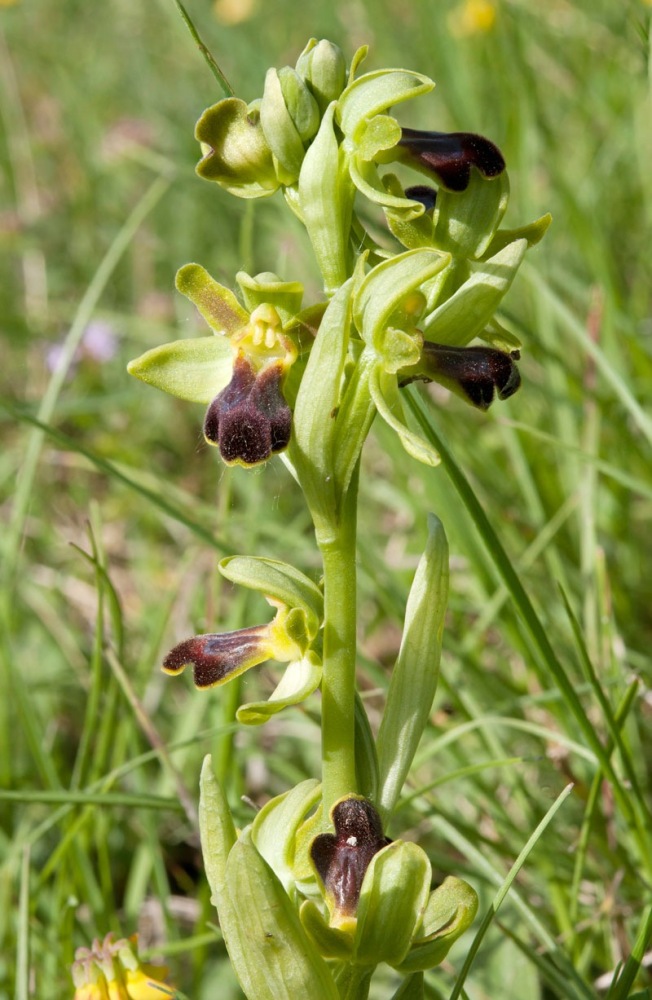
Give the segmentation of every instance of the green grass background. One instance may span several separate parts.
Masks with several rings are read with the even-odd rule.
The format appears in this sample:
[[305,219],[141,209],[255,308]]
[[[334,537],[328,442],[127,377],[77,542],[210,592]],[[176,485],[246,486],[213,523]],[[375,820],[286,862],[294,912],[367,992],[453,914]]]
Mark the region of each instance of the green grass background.
[[[166,649],[188,634],[262,621],[265,605],[223,584],[214,567],[221,553],[249,552],[292,561],[316,578],[320,567],[302,499],[280,462],[252,472],[225,469],[201,440],[201,411],[128,379],[125,362],[150,347],[194,332],[196,317],[172,286],[176,268],[195,259],[229,285],[239,267],[305,281],[307,303],[321,295],[304,236],[278,197],[249,205],[194,177],[194,121],[221,94],[170,0],[27,0],[0,8],[0,331],[2,546],[0,665],[0,998],[51,1000],[73,995],[68,971],[76,947],[108,932],[141,934],[141,947],[164,958],[179,989],[194,1000],[238,997],[202,874],[195,818],[198,770],[204,753],[213,751],[241,825],[251,820],[253,807],[319,769],[318,697],[258,730],[233,726],[236,704],[270,692],[278,671],[270,665],[217,692],[196,693],[188,678],[164,678],[158,668]],[[449,871],[465,876],[481,894],[481,915],[441,968],[426,976],[428,997],[450,998],[479,923],[517,855],[564,787],[575,786],[538,841],[482,941],[463,986],[470,1000],[650,996],[652,691],[650,392],[652,329],[652,7],[641,0],[497,0],[493,28],[462,36],[459,0],[313,0],[244,4],[187,0],[190,15],[239,96],[258,97],[267,66],[293,64],[309,36],[330,37],[350,56],[359,44],[371,45],[367,68],[404,65],[434,77],[437,90],[400,114],[408,126],[484,132],[500,145],[510,167],[512,198],[506,224],[516,226],[550,210],[554,227],[530,255],[504,305],[503,322],[523,340],[522,391],[484,416],[440,392],[427,397],[431,422],[457,463],[431,471],[410,461],[388,430],[378,425],[365,453],[360,506],[360,681],[372,724],[377,724],[400,632],[407,592],[425,536],[428,509],[442,517],[451,545],[451,591],[440,688],[404,806],[390,831],[420,840],[440,880]],[[88,356],[52,372],[52,347],[71,353],[90,322],[110,325],[116,350],[102,363]],[[380,975],[374,996],[389,997],[396,980]]]

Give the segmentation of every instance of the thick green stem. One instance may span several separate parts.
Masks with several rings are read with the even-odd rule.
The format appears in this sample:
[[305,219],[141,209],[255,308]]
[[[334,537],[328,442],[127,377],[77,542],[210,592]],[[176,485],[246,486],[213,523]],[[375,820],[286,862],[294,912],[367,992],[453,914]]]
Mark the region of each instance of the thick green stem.
[[356,520],[358,476],[354,475],[343,501],[337,531],[327,540],[320,542],[324,572],[324,626],[322,692],[322,770],[324,821],[328,825],[330,808],[342,796],[356,792],[355,750],[354,743],[356,640]]

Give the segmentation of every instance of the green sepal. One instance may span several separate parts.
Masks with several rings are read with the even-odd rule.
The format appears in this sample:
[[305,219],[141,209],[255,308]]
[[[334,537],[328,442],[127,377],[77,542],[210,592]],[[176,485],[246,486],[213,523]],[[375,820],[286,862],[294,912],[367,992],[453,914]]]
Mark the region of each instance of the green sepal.
[[350,169],[351,179],[359,192],[372,202],[381,206],[384,210],[389,209],[404,213],[409,219],[417,218],[424,214],[424,207],[421,202],[409,199],[403,194],[397,196],[388,191],[381,178],[375,163],[367,161],[355,155],[351,158]]
[[480,334],[490,321],[513,280],[527,248],[527,240],[523,238],[511,243],[492,258],[475,266],[470,278],[449,298],[421,319],[421,327],[427,340],[452,346],[464,346]]
[[289,324],[294,320],[301,307],[304,289],[299,281],[285,282],[272,272],[262,272],[253,277],[244,271],[239,271],[236,275],[236,280],[241,290],[243,299],[247,309],[252,312],[259,306],[263,304],[272,304],[277,311],[284,325]]
[[[260,106],[260,119],[265,138],[274,156],[285,172],[278,176],[284,184],[293,183],[298,178],[305,151],[302,139],[287,106],[279,73],[275,68],[270,68],[266,74],[263,97]],[[290,70],[301,83],[310,99],[314,101],[295,71]]]
[[249,833],[245,830],[229,853],[226,869],[226,890],[237,916],[227,933],[229,955],[240,984],[248,1000],[294,1000],[298,997],[313,997],[317,1000],[339,1000],[338,992],[330,970],[304,931],[295,907],[271,868],[252,844]]
[[233,292],[213,279],[211,275],[199,264],[190,263],[180,268],[176,275],[175,282],[176,288],[192,302],[214,332],[228,336],[235,334],[249,322],[249,314],[239,302]]
[[498,177],[488,179],[472,166],[468,187],[462,192],[451,192],[440,186],[434,209],[434,242],[437,247],[454,255],[476,259],[481,258],[488,248],[505,213],[509,198],[509,182],[507,172],[503,171]]
[[478,909],[478,898],[474,889],[462,880],[449,875],[440,886],[431,892],[423,914],[423,919],[409,952],[398,968],[402,972],[424,971],[441,963],[446,956],[452,945],[473,922]]
[[503,327],[494,317],[487,325],[484,330],[479,333],[478,337],[493,347],[508,353],[518,351],[522,348],[522,343],[519,338]]
[[364,75],[355,80],[344,90],[337,103],[337,121],[346,137],[357,143],[368,120],[373,116],[381,113],[398,104],[431,91],[435,85],[433,81],[421,74],[401,69],[382,69]]
[[289,608],[298,608],[305,612],[308,634],[311,639],[316,636],[323,618],[323,596],[319,587],[300,571],[291,565],[283,562],[262,557],[236,555],[222,559],[218,565],[220,573],[231,582],[256,591],[285,605]]
[[233,355],[229,341],[225,338],[206,336],[198,338],[176,341],[152,349],[128,363],[127,371],[140,380],[179,398],[193,402],[208,404],[231,380],[233,365]]
[[355,79],[358,68],[365,60],[369,51],[369,45],[361,45],[355,52],[352,58],[348,75],[348,85],[350,86]]
[[294,69],[290,67],[283,67],[278,72],[281,87],[287,110],[305,147],[315,135],[319,127],[321,117],[318,105],[310,89],[300,74]]
[[440,463],[440,456],[433,446],[418,434],[407,427],[398,388],[396,376],[388,374],[382,369],[381,365],[377,363],[371,370],[369,381],[369,389],[372,400],[381,418],[396,431],[403,446],[407,453],[421,463],[434,467]]
[[197,174],[205,179],[216,181],[230,193],[243,198],[252,198],[270,196],[279,188],[271,150],[266,140],[260,121],[259,101],[248,106],[240,99],[231,96],[205,110],[196,125],[195,136],[202,145],[204,156],[195,169]]
[[332,100],[337,100],[342,92],[346,83],[346,64],[344,55],[340,47],[325,39],[319,40],[311,38],[296,62],[296,70],[306,82],[317,103],[320,112],[322,115]]
[[435,514],[428,515],[428,537],[425,550],[419,562],[408,597],[402,641],[392,674],[376,745],[379,764],[379,786],[378,807],[384,822],[388,819],[398,799],[429,717],[437,685],[445,612],[447,604],[449,579],[448,546],[443,526]]
[[286,708],[299,704],[315,691],[321,682],[322,672],[321,660],[309,649],[301,659],[290,663],[283,672],[281,680],[268,700],[244,704],[237,709],[236,716],[239,723],[250,725],[261,725]]
[[412,842],[395,841],[374,855],[363,880],[357,911],[355,962],[364,965],[375,965],[384,961],[391,965],[399,965],[405,957],[427,901],[432,875],[430,862],[422,848]]
[[349,277],[351,260],[350,237],[355,190],[349,174],[349,158],[338,142],[333,125],[334,103],[324,113],[318,133],[303,159],[298,183],[301,217],[309,236],[324,282],[326,293],[331,296]]
[[337,959],[341,961],[350,962],[353,955],[356,923],[354,918],[350,919],[344,926],[331,926],[316,903],[307,899],[300,907],[300,919],[305,931],[312,940],[322,956],[327,959]]
[[384,151],[391,149],[400,141],[402,134],[401,128],[396,120],[392,116],[379,114],[369,119],[359,131],[359,137],[356,144],[356,152],[358,157],[365,161],[373,161]]
[[293,433],[289,447],[289,454],[298,474],[319,535],[327,535],[332,529],[333,512],[336,506],[335,499],[334,459],[333,444],[342,378],[348,348],[352,283],[349,279],[335,294],[324,314],[303,375],[294,410]]
[[[432,211],[416,215],[411,209],[397,205],[391,206],[383,202],[383,208],[390,231],[399,242],[408,249],[431,248],[434,244],[433,236],[434,230]],[[382,176],[382,182],[387,192],[400,202],[401,198],[408,205],[414,204],[411,200],[406,198],[401,183],[396,175],[389,173]]]
[[295,857],[296,843],[296,833],[306,816],[320,801],[321,785],[316,779],[306,779],[288,791],[275,797],[265,804],[257,814],[251,828],[251,837],[256,848],[273,870],[290,896],[295,897],[293,865]]
[[[389,325],[397,311],[404,311],[406,300],[425,282],[430,280],[447,266],[451,257],[432,248],[406,251],[376,265],[362,281],[353,301],[353,318],[356,326],[365,342],[380,352],[384,330]],[[413,325],[418,321],[419,316],[416,312],[412,318]]]
[[503,229],[496,232],[481,259],[487,259],[493,256],[509,244],[518,239],[526,239],[528,243],[528,249],[541,241],[552,221],[552,216],[549,212],[538,219],[521,227],[513,229]]

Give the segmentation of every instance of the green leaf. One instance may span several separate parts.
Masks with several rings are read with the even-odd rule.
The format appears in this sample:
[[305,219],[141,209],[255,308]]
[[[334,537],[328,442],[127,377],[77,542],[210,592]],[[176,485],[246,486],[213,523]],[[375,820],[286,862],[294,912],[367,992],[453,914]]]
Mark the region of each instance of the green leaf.
[[249,314],[241,305],[232,291],[214,280],[202,266],[195,263],[190,263],[180,268],[176,275],[175,283],[177,290],[190,299],[215,333],[230,336],[242,329],[249,321]]
[[498,177],[489,179],[484,177],[476,168],[472,168],[468,186],[463,192],[451,192],[442,187],[438,190],[434,213],[434,242],[437,247],[454,255],[472,258],[480,258],[488,248],[505,213],[509,198],[509,182],[507,172],[503,171]]
[[244,832],[233,847],[227,860],[226,884],[231,903],[228,928],[221,922],[222,929],[226,932],[229,955],[242,988],[248,1000],[294,1000],[298,997],[309,997],[315,1000],[339,1000],[337,988],[328,967],[303,929],[297,911],[274,872],[252,844],[248,833]]
[[211,755],[206,755],[202,765],[200,781],[199,822],[203,861],[211,893],[211,901],[217,908],[221,921],[223,918],[223,911],[231,911],[231,904],[226,889],[226,865],[228,856],[237,839],[234,825],[226,798],[214,773]]
[[441,963],[446,956],[452,945],[471,924],[477,912],[478,900],[476,892],[463,880],[450,876],[440,886],[430,893],[421,924],[409,953],[401,964],[400,971],[411,972],[424,971]]
[[437,684],[449,579],[448,546],[444,528],[438,518],[431,513],[428,517],[428,538],[425,551],[419,562],[408,598],[403,635],[397,661],[392,674],[384,712],[377,739],[377,749],[379,764],[379,810],[385,820],[389,817],[397,801],[430,713]]
[[489,260],[475,267],[471,277],[448,299],[422,320],[422,329],[427,339],[453,346],[464,346],[477,336],[488,324],[512,282],[527,248],[527,239],[520,239],[510,244]]
[[384,69],[366,74],[353,81],[343,92],[337,103],[337,120],[346,137],[357,142],[365,126],[368,119],[402,102],[430,91],[435,87],[434,82],[424,75],[401,69]]
[[287,563],[262,557],[236,555],[221,560],[219,564],[220,573],[232,583],[249,588],[284,604],[289,608],[301,608],[307,616],[311,637],[315,637],[323,619],[323,596],[319,587],[299,570]]
[[233,368],[233,355],[229,341],[225,338],[213,336],[176,341],[152,349],[130,362],[126,368],[129,373],[142,381],[179,398],[193,402],[208,404],[230,382]]
[[356,945],[356,962],[365,965],[375,965],[383,961],[398,966],[405,956],[427,901],[432,875],[430,863],[424,851],[413,842],[395,841],[374,855],[364,878],[357,910]]
[[236,717],[239,722],[250,725],[262,725],[274,715],[286,708],[300,703],[316,690],[321,681],[322,673],[321,660],[309,650],[302,659],[290,663],[283,673],[281,680],[268,700],[244,704],[236,711]]
[[424,996],[424,989],[423,974],[419,972],[407,977],[392,996],[391,1000],[423,1000]]
[[297,830],[307,815],[320,802],[321,792],[321,784],[315,779],[306,779],[287,792],[275,797],[265,804],[257,814],[251,828],[252,840],[257,849],[276,874],[290,896],[294,888],[294,878],[292,868],[295,856],[295,840]]

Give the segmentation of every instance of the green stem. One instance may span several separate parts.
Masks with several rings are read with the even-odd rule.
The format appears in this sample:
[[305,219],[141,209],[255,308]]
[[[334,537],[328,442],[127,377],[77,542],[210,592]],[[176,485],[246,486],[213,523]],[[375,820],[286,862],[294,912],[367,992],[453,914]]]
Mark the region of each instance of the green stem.
[[324,824],[328,826],[330,808],[340,797],[356,792],[356,780],[354,740],[356,640],[356,523],[358,478],[356,470],[342,503],[341,513],[336,532],[328,539],[320,543],[324,572],[324,625],[322,695],[322,798],[324,809]]

